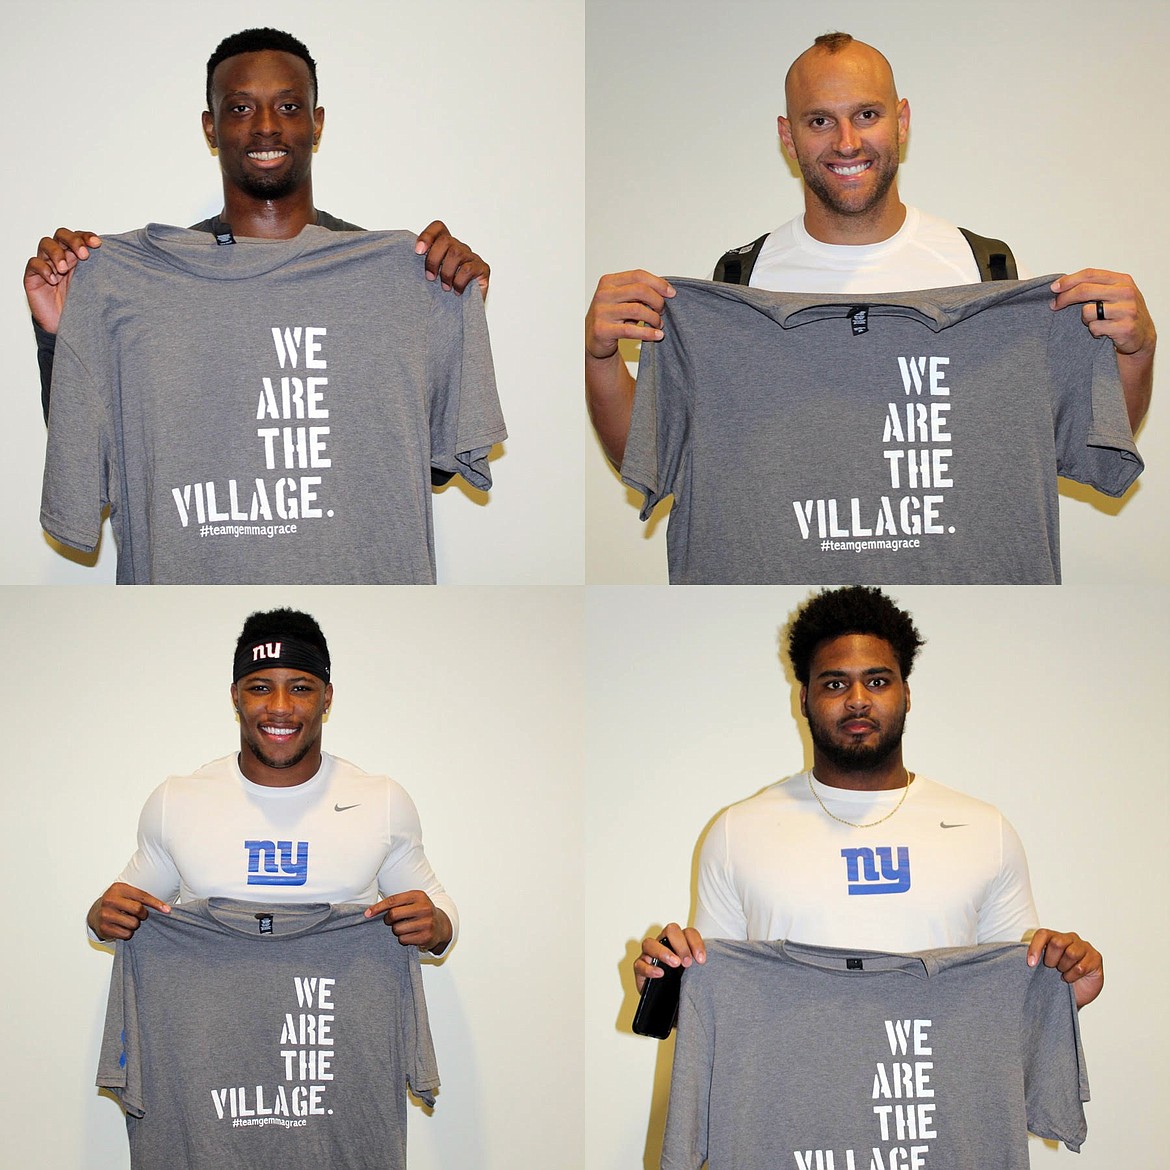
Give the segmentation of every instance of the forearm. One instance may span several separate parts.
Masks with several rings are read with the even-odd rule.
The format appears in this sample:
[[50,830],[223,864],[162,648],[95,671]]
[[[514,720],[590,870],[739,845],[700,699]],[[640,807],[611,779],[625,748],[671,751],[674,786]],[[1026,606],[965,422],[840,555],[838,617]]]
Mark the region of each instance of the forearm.
[[88,912],[86,920],[88,929],[92,937],[101,941],[101,936],[98,929],[99,923],[100,908],[103,898],[99,896],[95,901]]
[[592,424],[605,453],[615,467],[620,469],[630,428],[635,384],[619,351],[606,358],[595,358],[587,352],[585,358],[586,402]]
[[1130,354],[1116,352],[1117,364],[1131,430],[1136,432],[1148,410],[1152,394],[1154,359],[1154,344],[1147,349]]
[[435,917],[436,915],[437,940],[435,944],[428,948],[429,953],[436,956],[442,955],[447,949],[453,938],[453,925],[448,915],[440,908],[436,906]]
[[47,424],[49,412],[52,374],[55,352],[56,334],[43,329],[33,318],[33,325],[37,343],[37,354],[41,388],[41,399],[44,418]]

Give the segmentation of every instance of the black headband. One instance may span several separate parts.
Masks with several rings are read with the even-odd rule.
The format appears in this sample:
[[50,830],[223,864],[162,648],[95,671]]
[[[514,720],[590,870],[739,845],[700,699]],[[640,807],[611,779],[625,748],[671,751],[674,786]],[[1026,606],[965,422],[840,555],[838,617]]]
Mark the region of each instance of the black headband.
[[312,674],[328,684],[330,677],[330,666],[328,658],[317,647],[292,637],[283,636],[278,638],[245,644],[236,652],[233,668],[233,683],[245,676],[269,668],[300,669]]

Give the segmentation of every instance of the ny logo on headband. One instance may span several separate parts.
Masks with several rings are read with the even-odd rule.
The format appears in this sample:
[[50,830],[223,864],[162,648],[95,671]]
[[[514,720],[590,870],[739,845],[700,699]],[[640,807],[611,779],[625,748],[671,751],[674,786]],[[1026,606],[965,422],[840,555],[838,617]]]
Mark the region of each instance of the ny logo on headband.
[[253,647],[252,652],[252,658],[254,662],[268,658],[279,659],[281,655],[282,645],[280,641],[274,642],[262,643]]

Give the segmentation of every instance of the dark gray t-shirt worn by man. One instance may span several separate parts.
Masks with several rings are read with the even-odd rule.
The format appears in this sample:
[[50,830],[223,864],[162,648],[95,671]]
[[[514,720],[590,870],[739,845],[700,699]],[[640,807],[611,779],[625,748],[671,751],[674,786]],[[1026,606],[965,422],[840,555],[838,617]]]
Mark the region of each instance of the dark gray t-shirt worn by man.
[[1001,282],[874,296],[784,294],[690,279],[672,280],[679,293],[665,308],[665,340],[642,346],[637,389],[621,478],[645,496],[644,519],[661,499],[674,495],[667,540],[671,583],[896,584],[1035,584],[1060,582],[1058,475],[1118,497],[1143,470],[1127,419],[1112,345],[1089,334],[1076,310],[1051,311],[1050,276],[1022,282]]
[[491,487],[488,451],[506,435],[497,399],[482,300],[476,287],[455,298],[423,279],[412,232],[333,232],[311,225],[290,241],[246,240],[222,247],[204,232],[154,225],[106,240],[76,272],[56,343],[41,520],[46,530],[63,543],[89,551],[99,539],[101,506],[108,503],[118,552],[119,583],[434,583],[435,565],[430,486],[432,469],[460,474],[478,490]]
[[132,1168],[146,1170],[181,1165],[188,1170],[363,1170],[374,1166],[406,1170],[407,1085],[430,1105],[439,1084],[416,948],[402,946],[380,919],[365,919],[363,906],[270,905],[214,898],[173,907],[169,914],[150,914],[128,942],[116,946],[97,1082],[115,1093],[126,1111]]
[[1024,944],[1006,943],[898,955],[776,942],[708,941],[706,963],[684,973],[662,1169],[768,1170],[1028,1170],[1028,1131],[1078,1150],[1087,1133],[1082,1104],[1089,1096],[1073,991],[1054,968],[1027,965]]

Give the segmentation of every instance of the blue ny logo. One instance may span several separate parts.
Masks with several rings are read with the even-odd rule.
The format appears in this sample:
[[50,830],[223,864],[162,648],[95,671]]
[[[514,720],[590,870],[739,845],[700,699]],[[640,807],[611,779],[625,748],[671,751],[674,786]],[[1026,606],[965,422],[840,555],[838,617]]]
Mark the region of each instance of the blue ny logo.
[[297,842],[295,858],[292,841],[246,840],[243,845],[248,851],[248,885],[301,886],[307,881],[308,842]]
[[911,879],[908,847],[898,846],[897,851],[897,861],[895,865],[892,847],[880,847],[872,849],[866,847],[841,849],[841,855],[846,862],[849,895],[894,894],[907,892],[911,885]]

